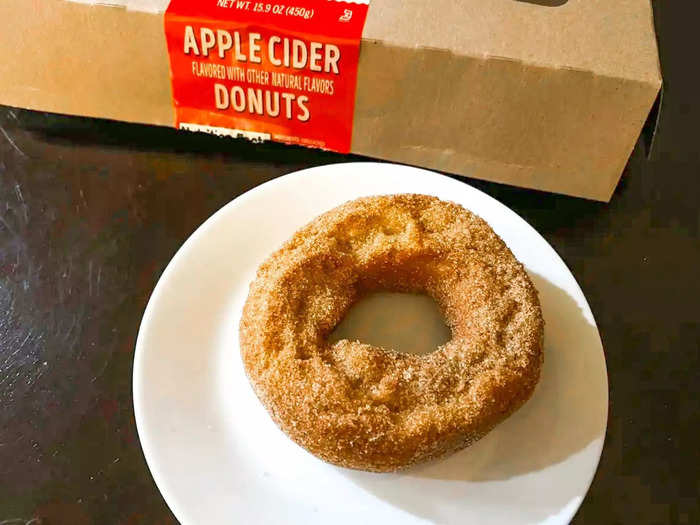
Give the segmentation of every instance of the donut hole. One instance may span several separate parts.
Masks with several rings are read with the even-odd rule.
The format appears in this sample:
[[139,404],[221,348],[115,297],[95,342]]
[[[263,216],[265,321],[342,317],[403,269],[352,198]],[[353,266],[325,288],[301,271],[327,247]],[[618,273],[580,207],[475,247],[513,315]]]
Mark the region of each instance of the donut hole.
[[353,305],[328,337],[328,342],[332,344],[340,340],[356,341],[406,354],[425,355],[435,351],[440,346],[448,342],[452,337],[450,329],[446,326],[445,321],[435,300],[426,294],[379,291],[366,295]]

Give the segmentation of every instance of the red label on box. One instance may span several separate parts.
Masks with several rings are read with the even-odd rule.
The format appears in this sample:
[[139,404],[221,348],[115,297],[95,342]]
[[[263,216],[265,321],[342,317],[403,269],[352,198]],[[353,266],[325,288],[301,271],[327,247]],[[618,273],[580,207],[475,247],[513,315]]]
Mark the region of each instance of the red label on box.
[[173,98],[178,128],[323,148],[340,152],[350,152],[360,40],[368,8],[367,0],[348,2],[340,0],[285,0],[266,2],[243,0],[172,0],[165,14],[165,30],[170,60]]

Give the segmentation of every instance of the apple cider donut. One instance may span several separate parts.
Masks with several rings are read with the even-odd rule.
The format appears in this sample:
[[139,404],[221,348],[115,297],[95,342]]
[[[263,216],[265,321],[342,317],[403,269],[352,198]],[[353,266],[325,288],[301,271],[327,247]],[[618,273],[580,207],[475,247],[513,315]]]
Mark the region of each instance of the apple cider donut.
[[[371,471],[393,471],[467,447],[513,413],[530,397],[538,381],[543,360],[543,322],[537,292],[522,265],[485,221],[458,205],[425,195],[403,194],[355,199],[322,215],[300,230],[260,266],[247,298],[240,325],[241,350],[244,367],[255,392],[278,426],[294,441],[323,460],[340,466]],[[435,299],[452,333],[452,339],[428,355],[417,356],[347,340],[330,343],[327,337],[357,300],[376,290],[427,293]]]

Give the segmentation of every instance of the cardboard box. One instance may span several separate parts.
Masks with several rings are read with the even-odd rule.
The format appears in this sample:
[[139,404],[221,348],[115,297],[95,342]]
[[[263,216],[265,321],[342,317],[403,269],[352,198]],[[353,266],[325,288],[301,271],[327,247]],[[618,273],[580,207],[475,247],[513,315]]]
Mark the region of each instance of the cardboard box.
[[[661,80],[650,0],[371,0],[361,46],[351,151],[356,153],[504,183],[605,201],[609,200],[661,87]],[[168,0],[122,0],[122,7],[61,0],[0,0],[0,47],[5,57],[0,63],[0,103],[25,108],[172,127],[174,119],[163,16]]]

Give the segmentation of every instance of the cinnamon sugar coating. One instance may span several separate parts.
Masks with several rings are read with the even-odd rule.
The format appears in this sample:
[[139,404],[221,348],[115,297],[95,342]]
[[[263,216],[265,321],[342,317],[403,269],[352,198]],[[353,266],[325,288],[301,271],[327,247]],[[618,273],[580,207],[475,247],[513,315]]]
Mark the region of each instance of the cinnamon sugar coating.
[[[320,216],[299,231],[260,266],[246,302],[240,325],[241,354],[252,387],[276,423],[292,440],[324,460],[345,467],[373,471],[393,471],[464,448],[474,442],[519,408],[531,395],[539,379],[543,356],[543,321],[537,293],[523,267],[485,221],[460,206],[425,195],[404,194],[355,199]],[[428,355],[416,356],[345,339],[330,345],[326,338],[353,304],[366,294],[378,290],[427,293],[435,299],[452,333],[452,339]]]

